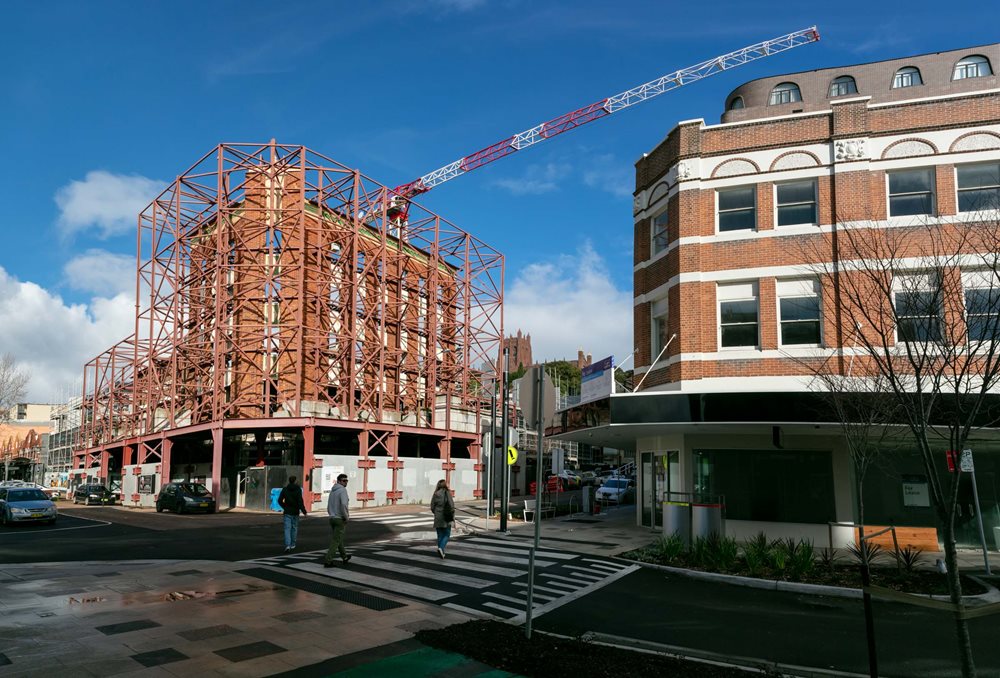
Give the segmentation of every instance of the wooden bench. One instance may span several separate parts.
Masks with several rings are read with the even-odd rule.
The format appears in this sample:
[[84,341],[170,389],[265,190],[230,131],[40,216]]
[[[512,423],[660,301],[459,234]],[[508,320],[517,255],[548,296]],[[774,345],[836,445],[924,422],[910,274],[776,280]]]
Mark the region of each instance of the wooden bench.
[[[932,527],[917,527],[895,526],[897,544],[902,549],[908,546],[926,551],[937,551],[941,550],[938,540],[937,529]],[[878,544],[891,552],[894,548],[892,531],[888,531],[878,536],[867,540],[870,543]],[[872,525],[864,527],[866,535],[884,530],[888,526],[878,526]],[[855,543],[859,543],[859,531],[855,529]]]

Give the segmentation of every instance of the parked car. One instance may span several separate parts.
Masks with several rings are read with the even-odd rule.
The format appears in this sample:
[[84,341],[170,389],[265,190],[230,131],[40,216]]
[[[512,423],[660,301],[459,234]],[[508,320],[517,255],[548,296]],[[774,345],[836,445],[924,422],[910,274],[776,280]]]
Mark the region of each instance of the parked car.
[[206,486],[200,483],[186,482],[179,482],[165,484],[158,495],[156,502],[156,511],[172,510],[178,513],[201,511],[209,513],[216,513],[216,501]]
[[7,487],[21,487],[25,485],[25,482],[21,480],[7,480],[0,482],[0,488]]
[[592,486],[597,484],[597,474],[591,471],[585,471],[580,474],[581,478],[581,481],[584,486]]
[[621,504],[633,502],[635,498],[635,482],[623,477],[610,477],[596,491],[595,496],[597,500],[615,504]]
[[31,482],[24,482],[21,486],[40,490],[50,498],[60,498],[65,488],[55,487],[50,487]]
[[6,525],[18,522],[44,522],[48,524],[54,524],[58,516],[58,512],[53,502],[40,490],[30,487],[8,486],[0,489],[0,524]]
[[581,476],[574,471],[568,470],[559,471],[558,477],[563,481],[564,489],[576,489],[580,487],[582,483]]
[[97,484],[85,484],[77,487],[73,494],[73,503],[77,504],[82,502],[86,505],[96,504],[103,505],[115,504],[115,497],[111,491],[103,485]]

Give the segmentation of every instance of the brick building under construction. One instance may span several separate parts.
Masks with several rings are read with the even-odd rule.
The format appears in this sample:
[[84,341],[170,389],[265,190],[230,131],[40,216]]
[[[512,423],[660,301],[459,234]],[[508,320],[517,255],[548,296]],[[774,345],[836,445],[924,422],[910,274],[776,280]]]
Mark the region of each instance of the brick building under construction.
[[481,496],[480,447],[490,398],[480,385],[491,380],[502,337],[503,255],[415,203],[400,213],[390,189],[303,147],[272,143],[220,145],[178,178],[138,216],[135,333],[97,356],[85,366],[82,435],[70,483],[94,480],[119,484],[125,505],[152,506],[161,485],[173,479],[205,482],[222,507],[267,508],[272,488],[283,486],[289,474],[303,478],[308,501],[319,502],[340,471],[351,475],[355,499],[364,504],[427,501],[438,478],[447,478],[458,497]]

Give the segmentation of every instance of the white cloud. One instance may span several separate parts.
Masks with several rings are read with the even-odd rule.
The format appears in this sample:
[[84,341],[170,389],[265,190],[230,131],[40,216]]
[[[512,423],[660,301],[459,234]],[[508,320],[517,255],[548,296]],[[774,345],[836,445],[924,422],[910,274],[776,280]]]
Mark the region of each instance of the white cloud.
[[531,334],[533,357],[537,360],[576,359],[578,348],[598,359],[614,354],[620,362],[632,352],[632,296],[630,290],[617,288],[612,280],[603,259],[588,241],[574,255],[561,255],[555,261],[531,264],[518,273],[505,297],[505,332],[513,335],[518,329]]
[[633,191],[634,183],[634,175],[633,168],[626,163],[620,161],[610,154],[602,154],[587,162],[587,167],[584,171],[583,178],[585,184],[589,187],[607,192],[619,198],[630,197]]
[[505,178],[494,180],[491,185],[507,190],[515,196],[530,195],[537,195],[552,192],[558,190],[558,182],[570,174],[571,168],[570,164],[552,163],[544,165],[530,165],[521,178]]
[[70,394],[77,395],[85,363],[134,331],[134,294],[118,294],[108,297],[94,297],[89,304],[67,304],[58,296],[34,283],[21,281],[11,276],[0,266],[0,353],[11,353],[31,374],[27,396],[32,402],[53,402]]
[[166,183],[135,175],[119,175],[100,170],[87,172],[84,180],[74,180],[57,190],[54,198],[60,210],[58,225],[66,235],[96,227],[98,236],[103,238],[135,231],[138,215],[163,189]]
[[75,257],[64,266],[64,274],[69,285],[77,290],[104,295],[130,294],[134,297],[136,276],[134,256],[113,253],[98,249],[90,249],[83,254]]

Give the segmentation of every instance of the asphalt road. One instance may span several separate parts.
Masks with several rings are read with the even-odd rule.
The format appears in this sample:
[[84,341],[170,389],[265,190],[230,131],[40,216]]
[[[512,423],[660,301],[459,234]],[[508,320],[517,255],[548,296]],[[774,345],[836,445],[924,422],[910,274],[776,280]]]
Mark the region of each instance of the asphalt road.
[[[545,614],[536,623],[539,629],[575,636],[590,631],[725,654],[798,665],[868,674],[862,601],[761,590],[703,581],[643,568],[591,594]],[[951,677],[960,675],[953,620],[948,614],[903,604],[875,601],[875,622],[880,675],[892,676]],[[1000,676],[1000,615],[969,620],[973,649],[980,676]]]
[[[64,507],[60,504],[60,516],[54,527],[37,524],[0,527],[0,564],[46,562],[164,559],[237,561],[283,554],[283,525],[281,514],[226,513],[181,515],[107,507]],[[303,551],[324,548],[329,544],[331,531],[325,513],[311,515],[300,519],[297,549]],[[347,545],[391,537],[395,531],[384,525],[372,522],[351,521],[347,531]]]

